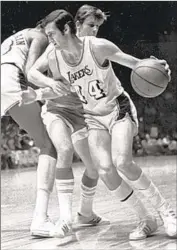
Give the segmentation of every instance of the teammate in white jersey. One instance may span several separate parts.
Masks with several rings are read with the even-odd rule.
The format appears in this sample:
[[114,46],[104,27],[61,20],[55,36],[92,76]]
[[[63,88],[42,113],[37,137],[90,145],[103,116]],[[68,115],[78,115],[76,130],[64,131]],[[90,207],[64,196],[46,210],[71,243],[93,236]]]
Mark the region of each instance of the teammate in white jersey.
[[[83,102],[86,120],[89,127],[89,144],[91,153],[96,166],[99,166],[99,173],[101,178],[107,186],[121,201],[128,202],[137,209],[139,214],[143,212],[138,209],[134,203],[135,197],[133,199],[133,191],[127,183],[121,179],[116,170],[117,169],[128,178],[133,187],[144,190],[142,192],[149,198],[153,205],[161,215],[164,222],[167,234],[176,236],[176,218],[173,211],[170,209],[168,204],[151,181],[147,178],[139,167],[132,161],[132,140],[134,135],[137,131],[137,126],[136,111],[134,106],[128,95],[124,91],[119,81],[114,74],[110,61],[114,61],[118,63],[133,69],[140,60],[124,53],[115,45],[108,40],[91,37],[86,37],[82,39],[77,38],[73,29],[74,22],[66,11],[61,10],[57,10],[48,15],[44,20],[45,30],[47,34],[55,45],[56,53],[55,53],[61,75],[65,77],[77,91]],[[157,229],[155,222],[147,219],[143,225],[139,227],[130,235],[130,239],[136,239],[138,233],[138,238],[145,238]],[[46,85],[50,86],[57,93],[57,85],[46,81]],[[169,65],[163,60],[158,61],[163,64],[170,75]],[[40,69],[40,59],[36,64],[34,68]],[[44,83],[46,79],[39,77],[38,81]],[[37,80],[32,73],[31,80]]]
[[[88,131],[86,126],[85,128],[72,135],[72,140],[75,150],[80,157],[82,161],[86,167],[86,169],[82,177],[81,186],[80,207],[79,205],[78,216],[76,217],[76,221],[79,225],[79,222],[87,221],[86,219],[90,214],[93,209],[92,208],[98,180],[98,172],[93,169],[94,164],[91,158],[88,143]],[[90,36],[97,36],[100,27],[104,22],[107,18],[106,14],[96,7],[89,5],[82,5],[78,10],[75,16],[75,22],[77,30],[77,37]]]
[[9,37],[2,43],[1,48],[1,116],[10,115],[17,123],[24,130],[34,139],[36,146],[40,148],[40,153],[38,161],[37,174],[37,191],[35,212],[31,227],[31,231],[43,236],[46,236],[54,225],[49,219],[47,213],[50,192],[52,191],[53,185],[55,178],[56,152],[54,147],[48,135],[41,118],[41,105],[37,102],[31,104],[27,106],[19,106],[19,102],[21,101],[21,96],[20,94],[22,89],[26,89],[30,85],[26,80],[26,74],[36,60],[43,52],[48,44],[48,40],[44,32],[38,27],[36,28],[24,29]]
[[[96,180],[97,171],[96,174],[94,171],[87,173],[87,169],[91,169],[94,164],[91,158],[88,143],[88,131],[86,127],[85,128],[72,135],[72,140],[75,150],[81,158],[87,168],[82,178],[81,187],[81,195],[79,211],[77,218],[76,216],[77,221],[84,218],[79,214],[83,215],[88,216],[92,210],[93,199],[96,189],[96,181],[95,183],[87,176],[90,176]],[[74,19],[76,24],[77,30],[77,37],[90,36],[97,36],[100,27],[107,18],[107,15],[97,8],[86,4],[80,7],[77,12]],[[145,220],[148,212],[144,209],[140,209],[145,212],[143,216],[142,214],[139,218]],[[138,207],[144,207],[140,202]],[[150,217],[150,213],[149,215],[148,217]],[[151,218],[153,217],[151,214]],[[93,187],[92,182],[94,185]]]
[[[133,194],[132,190],[128,184],[120,178],[116,177],[114,165],[130,182],[132,186],[138,188],[151,202],[154,207],[159,213],[163,220],[167,234],[176,237],[176,216],[166,201],[152,182],[142,171],[132,159],[132,145],[133,137],[137,132],[137,126],[136,111],[134,106],[128,95],[124,91],[118,79],[114,73],[110,61],[113,61],[130,68],[134,69],[141,60],[124,53],[113,43],[105,39],[100,39],[93,37],[85,37],[81,40],[76,36],[71,28],[73,24],[71,20],[67,20],[65,25],[62,23],[64,15],[66,19],[67,13],[61,10],[58,10],[48,15],[44,21],[45,31],[49,38],[54,42],[56,50],[56,56],[59,62],[59,69],[62,76],[72,84],[83,102],[86,120],[89,128],[89,137],[88,137],[91,154],[96,166],[100,167],[99,172],[102,179],[108,187],[111,190],[122,200],[130,198]],[[168,72],[170,81],[170,72],[168,64],[163,60],[158,60]],[[120,192],[122,187],[124,187],[124,192]],[[127,194],[124,194],[127,186]],[[148,233],[144,229],[143,233]],[[148,232],[149,235],[153,229]],[[63,27],[60,26],[61,22]]]

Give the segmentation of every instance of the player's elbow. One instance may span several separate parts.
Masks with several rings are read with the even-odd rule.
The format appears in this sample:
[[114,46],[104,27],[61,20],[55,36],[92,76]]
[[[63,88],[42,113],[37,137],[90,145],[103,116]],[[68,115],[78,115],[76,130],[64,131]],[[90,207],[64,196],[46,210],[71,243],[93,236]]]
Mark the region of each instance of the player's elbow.
[[32,68],[28,71],[27,76],[27,80],[30,82],[34,83],[35,81],[35,72],[36,70]]

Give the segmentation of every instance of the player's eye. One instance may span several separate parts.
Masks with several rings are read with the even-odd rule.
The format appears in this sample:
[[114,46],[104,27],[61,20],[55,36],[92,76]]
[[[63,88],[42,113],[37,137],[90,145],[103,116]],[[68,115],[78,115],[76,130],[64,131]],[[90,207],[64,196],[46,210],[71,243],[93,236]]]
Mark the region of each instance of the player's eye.
[[95,25],[93,24],[89,24],[89,26],[93,28]]

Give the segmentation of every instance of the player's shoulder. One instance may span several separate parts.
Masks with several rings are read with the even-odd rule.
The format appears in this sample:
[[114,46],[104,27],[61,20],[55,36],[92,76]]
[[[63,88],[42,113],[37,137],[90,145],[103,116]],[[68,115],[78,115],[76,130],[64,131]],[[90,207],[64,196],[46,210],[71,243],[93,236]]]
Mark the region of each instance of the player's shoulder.
[[114,52],[117,47],[115,44],[108,40],[104,38],[100,38],[92,37],[90,39],[91,45],[90,45],[92,50],[95,55],[101,55],[99,54],[104,55],[105,53],[105,56],[109,55],[113,50]]
[[29,28],[27,31],[29,32],[27,33],[33,37],[46,37],[45,33],[39,29],[35,28]]
[[48,41],[48,39],[44,32],[42,32],[42,31],[35,28],[29,28],[26,33],[27,33],[27,36],[29,40],[33,40],[35,39],[40,41],[44,43],[47,43]]
[[101,49],[106,48],[112,46],[113,43],[110,41],[104,38],[99,38],[92,36],[91,36],[86,39],[89,39],[91,44],[93,48],[97,49]]
[[88,39],[93,43],[102,45],[103,44],[107,43],[108,40],[104,38],[100,38],[93,36],[87,36],[87,40]]

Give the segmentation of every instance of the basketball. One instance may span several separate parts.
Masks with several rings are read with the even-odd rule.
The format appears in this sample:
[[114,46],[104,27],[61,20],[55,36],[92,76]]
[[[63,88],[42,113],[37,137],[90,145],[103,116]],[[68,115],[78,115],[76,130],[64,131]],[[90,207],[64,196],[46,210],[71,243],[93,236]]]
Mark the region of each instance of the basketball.
[[134,70],[132,70],[131,77],[131,82],[132,86],[136,93],[140,95],[141,96],[148,98],[152,98],[157,96],[161,94],[166,88],[168,84],[168,75],[164,67],[157,60],[153,59],[144,59],[144,60],[140,62]]

